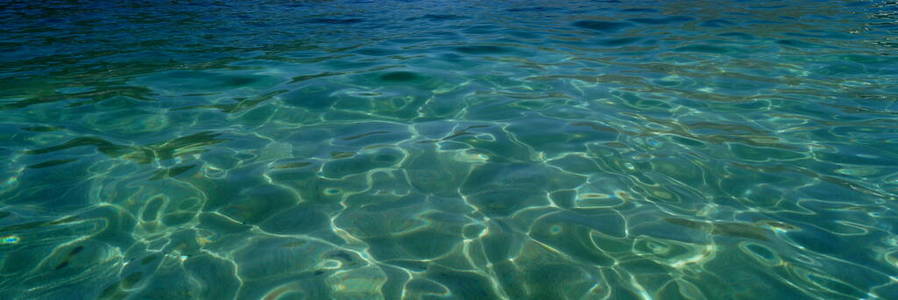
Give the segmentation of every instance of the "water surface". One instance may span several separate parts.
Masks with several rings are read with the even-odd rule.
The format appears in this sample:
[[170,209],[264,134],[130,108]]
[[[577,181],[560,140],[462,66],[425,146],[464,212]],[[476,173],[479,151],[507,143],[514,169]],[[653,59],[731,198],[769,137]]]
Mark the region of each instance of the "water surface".
[[0,4],[0,219],[0,299],[859,299],[898,298],[898,55],[898,4],[886,1],[253,1],[7,1]]

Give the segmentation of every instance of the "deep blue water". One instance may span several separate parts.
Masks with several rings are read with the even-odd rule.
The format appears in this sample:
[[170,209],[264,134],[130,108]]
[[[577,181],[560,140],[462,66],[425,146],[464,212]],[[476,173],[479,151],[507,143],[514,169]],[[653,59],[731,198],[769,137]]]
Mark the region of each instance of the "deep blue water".
[[252,1],[0,1],[0,240],[0,299],[898,299],[898,3],[891,1]]

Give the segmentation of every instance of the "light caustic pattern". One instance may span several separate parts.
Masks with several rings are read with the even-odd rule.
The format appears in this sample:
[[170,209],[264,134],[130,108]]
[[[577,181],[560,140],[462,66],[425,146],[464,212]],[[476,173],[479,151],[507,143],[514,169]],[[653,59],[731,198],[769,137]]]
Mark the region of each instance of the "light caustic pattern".
[[668,1],[452,2],[447,1],[164,3],[139,4],[4,3],[0,87],[0,299],[872,299],[898,296],[898,214],[898,162],[896,5],[882,1],[789,1],[733,2]]

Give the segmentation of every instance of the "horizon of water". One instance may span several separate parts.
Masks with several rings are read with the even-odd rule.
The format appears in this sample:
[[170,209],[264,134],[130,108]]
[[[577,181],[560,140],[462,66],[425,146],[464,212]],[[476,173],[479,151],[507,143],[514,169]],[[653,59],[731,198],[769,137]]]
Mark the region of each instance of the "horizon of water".
[[0,299],[879,299],[898,298],[898,98],[898,2],[885,1],[286,1],[3,1],[0,7],[0,213]]

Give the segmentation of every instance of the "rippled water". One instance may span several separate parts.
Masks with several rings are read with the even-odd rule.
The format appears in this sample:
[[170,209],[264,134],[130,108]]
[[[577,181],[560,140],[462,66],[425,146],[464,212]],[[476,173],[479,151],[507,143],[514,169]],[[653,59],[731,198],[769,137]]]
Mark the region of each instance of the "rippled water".
[[256,1],[5,1],[0,4],[0,173],[0,299],[667,299],[898,299],[898,19],[898,3],[885,1]]

